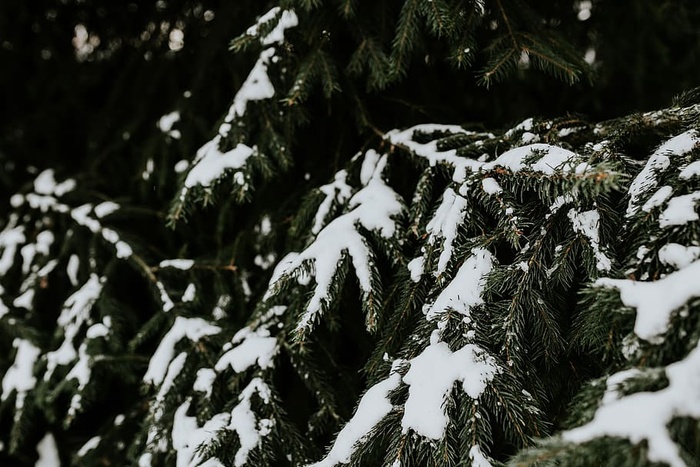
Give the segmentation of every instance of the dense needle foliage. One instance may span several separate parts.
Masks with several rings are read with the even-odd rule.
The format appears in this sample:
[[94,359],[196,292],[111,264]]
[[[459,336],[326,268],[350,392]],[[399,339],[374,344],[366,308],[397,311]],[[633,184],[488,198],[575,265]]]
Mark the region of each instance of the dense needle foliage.
[[412,466],[565,465],[694,465],[700,462],[700,327],[696,316],[700,302],[700,92],[692,90],[700,71],[699,7],[680,0],[538,2],[509,0],[293,0],[273,2],[44,0],[0,4],[0,55],[3,104],[0,118],[0,464],[123,465],[231,466],[302,465]]

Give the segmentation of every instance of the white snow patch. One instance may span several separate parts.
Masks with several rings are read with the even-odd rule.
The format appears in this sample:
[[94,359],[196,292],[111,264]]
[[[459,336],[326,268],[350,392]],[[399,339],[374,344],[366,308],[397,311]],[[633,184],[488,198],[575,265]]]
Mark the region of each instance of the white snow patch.
[[693,177],[700,175],[700,161],[694,161],[680,171],[679,178],[683,180],[687,180]]
[[[482,170],[487,171],[493,170],[497,167],[502,167],[513,172],[518,172],[522,170],[531,170],[549,175],[553,175],[557,170],[568,172],[582,173],[588,170],[589,166],[587,164],[581,165],[580,157],[575,153],[559,147],[546,144],[538,143],[515,148],[505,152],[493,161],[483,165]],[[542,154],[540,158],[534,163],[529,165],[525,163],[525,159],[529,158],[538,153]]]
[[89,215],[93,208],[92,204],[85,204],[71,210],[70,215],[74,219],[76,223],[89,229],[92,233],[97,233],[101,230],[101,226],[100,222],[90,217]]
[[[325,196],[318,209],[315,215],[314,223],[311,229],[312,234],[317,235],[323,228],[333,203],[344,204],[352,197],[352,188],[347,183],[347,171],[341,170],[335,174],[333,182],[322,186],[319,189]],[[363,168],[365,167],[363,163]]]
[[190,283],[185,290],[180,300],[184,303],[190,302],[194,300],[196,296],[196,287],[194,283]]
[[366,152],[362,163],[360,175],[361,185],[366,186],[370,182],[376,170],[378,164],[380,160],[380,154],[375,151],[370,149]]
[[[413,140],[413,136],[415,132],[427,133],[439,132],[455,134],[464,134],[468,135],[473,133],[455,125],[426,124],[422,124],[403,130],[393,130],[387,133],[384,137],[392,144],[402,146],[414,152],[416,156],[425,158],[432,167],[441,163],[445,163],[454,167],[453,180],[458,183],[462,183],[468,170],[477,171],[484,163],[471,159],[457,156],[457,151],[454,149],[447,151],[438,151],[437,146],[437,141],[432,141],[423,145]],[[488,137],[495,137],[489,134]]]
[[600,213],[595,209],[589,211],[581,212],[576,208],[571,208],[567,214],[572,223],[574,231],[586,237],[596,259],[596,268],[600,271],[610,271],[612,266],[611,260],[601,251],[600,246],[599,230],[600,224]]
[[680,269],[684,268],[689,265],[700,257],[700,246],[684,246],[677,243],[670,243],[660,247],[658,254],[659,260],[664,264]]
[[492,195],[498,194],[502,192],[502,189],[498,183],[494,178],[488,177],[482,180],[482,188],[487,194]]
[[470,467],[492,467],[491,463],[482,451],[479,445],[475,445],[470,448],[469,457],[472,462]]
[[228,135],[232,122],[237,118],[242,117],[245,113],[249,102],[263,100],[272,98],[275,94],[275,90],[267,73],[268,66],[275,53],[274,48],[268,48],[262,52],[245,81],[235,96],[224,122],[219,129],[219,135],[224,137]]
[[105,337],[109,335],[110,330],[111,326],[111,319],[108,315],[103,318],[103,322],[94,324],[89,327],[86,332],[86,337],[89,339],[93,339],[101,337]]
[[176,467],[188,467],[201,466],[204,460],[198,450],[203,445],[212,440],[216,432],[226,427],[230,419],[230,415],[227,413],[216,414],[201,427],[198,426],[196,417],[187,415],[192,400],[189,397],[183,404],[179,406],[175,412],[172,431],[172,442],[173,448],[176,452]]
[[197,155],[192,167],[186,177],[181,195],[182,200],[189,189],[195,186],[209,187],[214,182],[220,178],[227,169],[241,169],[245,164],[248,158],[254,155],[255,149],[240,143],[235,147],[226,153],[222,153],[219,149],[220,137],[217,137],[208,142],[198,150]]
[[444,192],[441,202],[434,215],[426,226],[426,232],[429,234],[428,243],[433,246],[439,239],[442,239],[442,250],[439,257],[435,275],[438,276],[444,273],[452,256],[453,250],[453,244],[456,238],[459,226],[463,224],[466,216],[467,208],[467,200],[461,196],[454,192],[453,188],[447,188]]
[[68,414],[72,418],[81,408],[82,392],[89,382],[91,374],[91,360],[90,356],[87,352],[87,343],[82,343],[78,350],[78,359],[64,379],[69,380],[74,379],[78,381],[78,386],[77,393],[71,398]]
[[197,371],[195,383],[193,385],[193,390],[199,392],[204,392],[208,398],[210,397],[212,392],[214,382],[216,378],[216,373],[213,369],[209,368],[202,368]]
[[19,296],[14,299],[12,303],[14,307],[19,308],[23,308],[27,310],[32,309],[32,305],[35,293],[35,289],[28,289]]
[[259,226],[257,228],[258,231],[261,235],[265,236],[269,235],[272,231],[272,223],[269,215],[264,215],[261,219]]
[[284,41],[284,34],[287,29],[298,26],[298,18],[293,10],[282,10],[280,15],[280,7],[276,6],[271,9],[257,20],[255,24],[247,29],[246,34],[252,36],[257,36],[261,25],[273,20],[278,16],[280,16],[278,23],[270,33],[260,38],[261,45],[268,45],[277,44]]
[[13,266],[18,246],[26,241],[26,238],[24,232],[24,226],[20,226],[12,227],[8,226],[0,234],[0,247],[3,251],[0,260],[0,276],[4,276],[11,267]]
[[95,436],[90,439],[78,450],[77,455],[79,457],[83,457],[90,451],[98,447],[101,440],[101,436]]
[[150,384],[159,385],[162,383],[167,371],[168,366],[172,360],[175,350],[175,345],[183,339],[186,338],[194,342],[204,337],[217,334],[222,331],[220,327],[212,325],[206,321],[200,318],[186,318],[178,316],[170,330],[165,334],[150,361],[148,369],[142,380]]
[[189,270],[195,263],[195,261],[191,259],[171,259],[167,260],[164,260],[159,263],[159,268],[173,268],[181,270]]
[[166,290],[164,285],[158,280],[155,284],[158,290],[163,309],[164,312],[168,312],[173,309],[175,305]]
[[[386,238],[392,237],[396,230],[396,222],[394,218],[404,209],[399,196],[382,180],[381,175],[386,165],[388,156],[384,155],[378,160],[374,174],[366,186],[353,195],[348,204],[348,212],[334,219],[320,231],[314,242],[299,254],[288,254],[275,268],[266,297],[275,289],[276,282],[283,276],[297,270],[306,262],[313,261],[315,268],[313,276],[317,284],[297,327],[300,330],[310,327],[321,310],[323,305],[329,298],[330,288],[339,264],[345,253],[350,256],[364,298],[372,292],[372,274],[371,253],[362,235],[357,229],[359,225]],[[310,278],[301,276],[296,279],[303,285]]]
[[120,207],[118,204],[111,201],[106,201],[99,204],[94,207],[94,213],[98,218],[102,218],[107,216],[118,210]]
[[661,336],[667,331],[669,322],[672,312],[685,304],[691,299],[700,296],[700,283],[697,279],[700,275],[700,261],[695,261],[682,269],[672,273],[661,279],[651,282],[644,282],[622,279],[601,278],[596,281],[596,285],[620,290],[620,298],[625,306],[636,308],[637,314],[634,328],[634,332],[638,337],[657,344],[663,340]]
[[642,374],[640,370],[636,368],[624,370],[616,373],[607,378],[606,385],[606,390],[601,401],[602,405],[605,405],[619,399],[622,395],[619,390],[621,385],[627,380]]
[[79,282],[78,279],[78,273],[80,264],[80,260],[78,256],[74,254],[72,254],[69,259],[66,268],[66,272],[72,286],[77,286]]
[[254,331],[247,327],[240,330],[233,338],[232,343],[237,345],[220,357],[215,366],[216,371],[221,372],[230,366],[236,373],[240,373],[257,364],[262,369],[268,368],[272,366],[274,357],[278,352],[277,340],[275,337],[271,337],[268,329],[263,327]]
[[683,225],[700,219],[696,210],[696,204],[700,199],[700,191],[689,194],[678,196],[670,199],[666,208],[659,217],[659,225],[663,228],[672,226]]
[[509,138],[513,136],[519,131],[532,131],[534,124],[534,118],[528,118],[523,121],[507,131],[504,135]]
[[181,173],[185,171],[189,168],[190,164],[188,160],[184,159],[182,159],[176,163],[174,167],[174,171],[177,173]]
[[491,253],[482,248],[474,248],[469,257],[462,265],[452,280],[442,291],[434,302],[424,307],[424,311],[427,320],[435,320],[440,314],[452,309],[468,318],[472,308],[483,303],[481,296],[486,284],[486,277],[491,271],[495,260]]
[[592,421],[580,427],[564,432],[562,436],[564,441],[575,443],[583,443],[605,436],[624,438],[635,444],[646,441],[648,448],[648,460],[655,463],[666,463],[672,467],[685,467],[686,463],[680,457],[678,445],[671,438],[667,428],[669,423],[674,419],[681,417],[700,418],[700,347],[696,347],[685,359],[667,366],[665,371],[669,382],[669,386],[654,392],[640,392],[619,398],[609,398],[598,408]]
[[16,391],[15,408],[16,412],[22,411],[26,394],[34,388],[37,380],[34,376],[34,366],[37,359],[41,353],[41,350],[29,341],[21,338],[14,338],[12,346],[17,349],[14,361],[12,365],[6,372],[2,381],[2,393],[1,400],[5,401],[13,391]]
[[267,270],[274,265],[277,257],[275,253],[269,253],[263,256],[259,254],[255,256],[254,260],[254,264],[264,270]]
[[38,175],[34,182],[34,190],[37,194],[50,196],[54,195],[59,197],[75,188],[76,184],[75,180],[71,179],[68,179],[60,183],[57,183],[54,177],[54,173],[53,169],[46,169]]
[[438,342],[434,334],[431,344],[416,357],[410,360],[410,369],[403,378],[403,382],[409,386],[409,392],[402,421],[403,432],[407,433],[410,429],[425,437],[436,440],[443,437],[448,421],[444,406],[455,382],[459,382],[467,395],[473,399],[478,399],[485,389],[487,385],[500,370],[495,360],[477,345],[468,344],[455,352],[451,352],[446,342]]
[[175,139],[179,139],[181,136],[180,130],[173,130],[173,126],[180,121],[181,117],[179,111],[173,111],[173,112],[166,114],[161,117],[157,123],[157,127],[165,134]]
[[162,409],[166,396],[172,388],[177,377],[182,371],[186,362],[187,356],[187,352],[181,352],[172,360],[168,366],[167,371],[159,390],[151,407],[151,411],[155,414],[156,421],[162,416]]
[[660,206],[670,197],[673,192],[673,190],[671,186],[666,185],[659,188],[644,204],[641,209],[645,212],[650,212],[654,208]]
[[393,368],[388,378],[379,382],[368,389],[360,400],[355,413],[338,434],[330,450],[324,459],[307,467],[330,467],[340,464],[349,464],[352,455],[370,436],[373,428],[394,408],[389,399],[390,393],[398,387],[401,381],[401,376]]
[[266,419],[256,420],[256,417],[251,407],[251,397],[255,394],[265,403],[269,402],[270,395],[270,391],[266,384],[259,378],[254,378],[249,384],[241,393],[239,397],[239,404],[232,409],[229,423],[227,429],[235,431],[239,438],[240,446],[234,457],[234,467],[240,467],[246,464],[249,453],[259,445],[262,438],[269,434],[274,423],[272,420]]
[[424,272],[425,262],[425,256],[419,256],[410,261],[407,266],[410,273],[411,280],[414,282],[419,282]]
[[700,140],[700,136],[696,130],[689,130],[668,140],[655,150],[647,162],[645,166],[635,178],[630,185],[629,192],[629,200],[626,212],[626,218],[634,215],[639,209],[638,203],[641,196],[655,187],[657,183],[657,178],[658,174],[665,171],[670,166],[670,156],[680,156],[689,152],[697,145]]
[[62,310],[57,320],[58,327],[63,330],[64,338],[59,348],[46,354],[47,366],[43,380],[48,381],[57,367],[68,364],[78,358],[78,353],[75,348],[74,341],[83,325],[91,322],[90,313],[94,304],[101,294],[105,280],[92,273],[87,281],[64,302]]
[[38,444],[36,449],[39,457],[35,464],[35,467],[61,467],[60,459],[55,439],[51,433],[47,433]]

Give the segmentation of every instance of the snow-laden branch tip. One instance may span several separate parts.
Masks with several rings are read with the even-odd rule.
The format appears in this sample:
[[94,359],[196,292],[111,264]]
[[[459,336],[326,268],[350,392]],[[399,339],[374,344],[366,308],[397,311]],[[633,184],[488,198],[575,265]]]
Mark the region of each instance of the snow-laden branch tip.
[[[635,444],[645,441],[648,447],[647,457],[650,462],[665,463],[673,467],[685,467],[686,463],[680,455],[678,446],[669,433],[669,423],[680,417],[700,418],[700,350],[697,346],[687,357],[666,367],[665,372],[669,382],[668,386],[655,392],[639,392],[625,396],[610,395],[603,400],[591,422],[563,433],[561,438],[567,442],[582,444],[598,438],[611,437],[626,439]],[[616,374],[608,378],[609,386],[612,379],[617,384],[635,374],[624,370],[622,375]]]
[[211,324],[205,320],[200,318],[186,318],[178,316],[170,329],[163,337],[158,347],[151,358],[147,371],[142,380],[148,384],[159,385],[163,382],[170,364],[174,357],[176,344],[186,338],[191,341],[195,342],[206,336],[214,335],[221,332],[221,328]]
[[[313,242],[303,252],[290,254],[279,263],[270,282],[266,299],[275,294],[280,280],[300,270],[305,263],[312,263],[314,267],[311,275],[315,282],[313,293],[296,328],[301,331],[309,330],[330,298],[332,282],[338,273],[339,264],[345,255],[349,255],[364,298],[368,299],[374,288],[372,276],[373,266],[372,254],[359,227],[375,232],[386,240],[393,237],[397,231],[396,219],[403,210],[403,204],[400,197],[381,178],[387,163],[387,155],[382,156],[370,149],[365,155],[363,171],[364,176],[362,188],[352,195],[347,204],[347,211],[327,224],[318,234]],[[300,276],[298,280],[302,284],[311,278]]]

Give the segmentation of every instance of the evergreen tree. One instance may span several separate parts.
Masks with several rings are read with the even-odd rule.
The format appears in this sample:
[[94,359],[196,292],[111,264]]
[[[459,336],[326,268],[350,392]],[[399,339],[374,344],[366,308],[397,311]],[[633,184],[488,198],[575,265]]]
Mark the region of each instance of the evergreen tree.
[[697,312],[700,294],[700,91],[689,91],[699,70],[700,41],[693,29],[700,11],[691,1],[557,2],[552,5],[510,0],[412,0],[377,2],[298,0],[274,2],[157,1],[108,6],[93,1],[49,0],[42,3],[8,2],[0,6],[0,39],[6,109],[0,117],[1,209],[0,229],[0,460],[4,465],[293,466],[692,465],[700,463],[700,395]]

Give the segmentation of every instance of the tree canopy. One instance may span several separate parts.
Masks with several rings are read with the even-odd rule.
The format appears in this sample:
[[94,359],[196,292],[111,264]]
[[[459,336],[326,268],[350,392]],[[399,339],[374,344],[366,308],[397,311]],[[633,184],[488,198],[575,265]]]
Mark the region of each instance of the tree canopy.
[[700,91],[699,7],[693,2],[674,0],[539,2],[520,0],[284,0],[271,2],[47,0],[43,2],[8,1],[0,4],[0,54],[3,107],[0,119],[0,287],[0,462],[15,465],[335,466],[642,465],[693,465],[700,461],[698,327],[700,256]]

